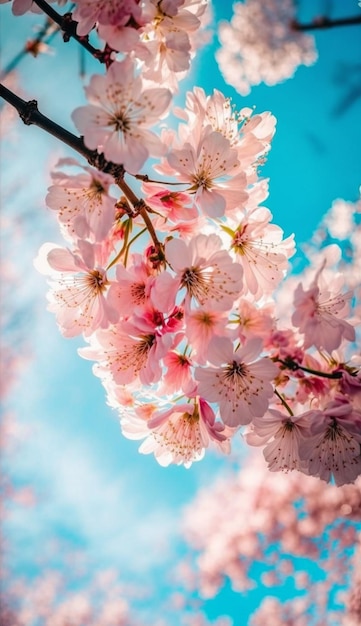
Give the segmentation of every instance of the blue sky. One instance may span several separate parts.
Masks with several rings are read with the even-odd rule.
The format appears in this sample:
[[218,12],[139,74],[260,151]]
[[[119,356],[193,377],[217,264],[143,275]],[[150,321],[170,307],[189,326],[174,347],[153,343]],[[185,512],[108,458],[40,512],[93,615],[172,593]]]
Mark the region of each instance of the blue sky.
[[[31,359],[10,399],[10,404],[29,433],[11,464],[11,470],[17,481],[33,484],[39,496],[37,506],[26,511],[14,511],[6,527],[13,546],[10,565],[17,573],[31,575],[41,570],[46,559],[54,563],[58,558],[50,547],[52,541],[69,541],[71,545],[82,550],[94,570],[114,566],[127,577],[151,586],[153,610],[167,592],[169,570],[180,554],[179,523],[183,508],[200,488],[212,483],[228,466],[229,461],[211,454],[188,470],[178,467],[160,468],[152,456],[139,456],[136,443],[121,437],[117,414],[106,406],[104,392],[98,379],[92,375],[90,362],[81,360],[76,352],[81,340],[65,340],[58,334],[54,317],[45,311],[46,282],[31,266],[42,241],[61,241],[51,213],[45,208],[44,200],[49,182],[48,165],[70,152],[36,128],[18,124],[3,150],[2,204],[7,219],[15,218],[12,233],[15,243],[3,249],[13,257],[22,278],[13,294],[15,306],[22,314],[23,331],[30,349]],[[322,216],[337,197],[355,202],[361,180],[361,98],[347,104],[347,94],[361,79],[361,30],[360,26],[314,33],[320,58],[314,66],[297,69],[295,78],[272,88],[261,85],[244,98],[224,83],[214,59],[217,40],[201,51],[191,77],[184,84],[184,90],[197,83],[209,93],[216,88],[231,96],[237,108],[254,105],[258,112],[270,110],[277,118],[277,131],[263,175],[270,178],[270,195],[266,204],[287,236],[294,231],[298,244],[308,240]],[[21,87],[27,98],[37,98],[41,112],[73,131],[70,112],[84,101],[83,88],[77,76],[78,47],[72,42],[66,45],[54,42],[55,54],[25,59],[20,67]],[[13,18],[7,5],[1,5],[2,65],[12,58],[31,31],[31,25],[42,23],[36,16]],[[244,619],[251,606],[248,601],[228,589],[217,599],[205,604],[205,611],[213,618],[226,612],[234,616],[236,625],[242,626],[239,616],[241,606]],[[331,3],[300,1],[305,19],[332,4],[332,15],[352,15],[360,11],[356,0],[339,0]],[[214,12],[216,19],[230,17],[231,3],[215,1]],[[296,270],[303,255],[298,251],[294,261]],[[87,72],[100,71],[87,60]]]

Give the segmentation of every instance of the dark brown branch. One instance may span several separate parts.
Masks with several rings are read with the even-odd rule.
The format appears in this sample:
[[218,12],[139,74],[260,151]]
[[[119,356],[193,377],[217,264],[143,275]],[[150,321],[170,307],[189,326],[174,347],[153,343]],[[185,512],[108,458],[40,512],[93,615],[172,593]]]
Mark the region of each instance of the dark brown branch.
[[134,208],[133,218],[137,216],[135,215],[140,215],[145,223],[148,230],[150,234],[158,254],[161,250],[161,245],[159,241],[151,220],[148,215],[149,208],[143,200],[138,198],[134,193],[132,189],[127,185],[126,181],[122,178],[120,181],[118,180],[115,181],[121,189]]
[[137,197],[124,180],[124,175],[125,171],[123,165],[110,162],[106,160],[103,154],[99,154],[96,150],[90,150],[84,144],[83,138],[74,135],[42,114],[38,109],[36,99],[26,102],[0,83],[0,96],[10,104],[16,108],[22,121],[27,125],[35,125],[41,128],[67,145],[86,158],[89,164],[100,170],[113,176],[117,184],[129,200],[136,211],[129,216],[141,215],[153,241],[157,254],[161,254],[161,245],[158,239],[151,221],[147,213],[147,207],[144,201],[138,199]]
[[302,24],[295,20],[291,23],[291,28],[294,30],[301,31],[321,29],[325,29],[334,27],[361,24],[361,15],[351,17],[335,19],[333,20],[325,16],[323,16],[316,18],[310,23]]
[[36,99],[26,102],[0,83],[0,96],[10,104],[16,108],[22,121],[27,125],[35,125],[41,128],[67,145],[83,156],[91,165],[104,172],[111,174],[117,179],[121,179],[124,175],[124,169],[122,165],[113,163],[106,160],[103,154],[99,154],[96,150],[91,150],[86,147],[82,138],[71,133],[42,114],[38,109]]
[[295,361],[291,357],[284,360],[275,357],[274,362],[279,363],[289,370],[294,371],[300,370],[313,375],[325,378],[332,379],[338,379],[342,378],[342,372],[338,370],[331,372],[325,372],[302,366]]
[[88,36],[79,36],[76,31],[77,25],[78,23],[72,19],[72,14],[68,13],[61,15],[56,11],[44,0],[33,0],[36,5],[43,10],[45,14],[59,26],[64,33],[63,38],[65,42],[69,41],[72,37],[74,39],[97,59],[108,67],[112,63],[111,55],[112,51],[107,45],[103,51],[96,48],[89,43]]

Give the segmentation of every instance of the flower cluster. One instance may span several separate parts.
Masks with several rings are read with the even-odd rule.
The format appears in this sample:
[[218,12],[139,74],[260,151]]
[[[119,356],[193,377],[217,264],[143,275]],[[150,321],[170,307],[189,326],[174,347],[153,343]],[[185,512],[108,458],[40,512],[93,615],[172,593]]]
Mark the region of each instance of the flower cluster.
[[295,17],[295,8],[292,0],[247,0],[243,2],[236,2],[233,7],[234,13],[230,22],[221,22],[219,28],[219,36],[221,47],[217,53],[218,64],[226,82],[231,85],[242,95],[247,95],[252,87],[263,82],[269,85],[274,85],[293,76],[298,66],[303,65],[312,65],[317,59],[317,54],[312,36],[299,32],[292,27]]
[[[94,370],[106,389],[109,404],[119,411],[124,436],[142,440],[140,452],[153,453],[161,465],[186,464],[201,459],[210,444],[228,454],[232,438],[245,426],[245,442],[263,448],[270,470],[296,470],[341,484],[354,481],[361,472],[361,376],[357,360],[350,364],[346,346],[354,344],[359,318],[351,313],[355,295],[344,274],[331,267],[332,253],[314,263],[307,275],[295,284],[292,276],[277,298],[295,248],[293,236],[285,237],[264,203],[269,186],[258,174],[274,136],[276,120],[269,112],[257,113],[247,107],[236,112],[230,100],[216,90],[209,96],[198,86],[186,94],[184,107],[171,106],[175,85],[189,66],[193,36],[199,29],[206,4],[203,0],[147,2],[77,0],[74,15],[78,35],[85,37],[94,27],[111,50],[105,74],[94,74],[85,90],[89,104],[76,108],[72,116],[93,166],[83,166],[73,159],[61,160],[45,201],[57,217],[68,248],[44,243],[36,260],[37,269],[49,277],[49,310],[55,313],[60,330],[67,337],[82,335],[89,344],[79,350],[82,357],[95,361]],[[115,29],[122,41],[131,42],[128,50],[115,43]],[[167,126],[169,112],[180,121]]]
[[[79,175],[56,171],[46,204],[55,211],[70,248],[44,244],[35,263],[39,270],[50,277],[49,310],[53,311],[64,336],[84,335],[90,345],[80,350],[81,356],[97,361],[94,371],[106,387],[110,404],[120,410],[123,433],[128,437],[144,439],[140,451],[153,452],[160,463],[190,463],[202,457],[211,442],[228,453],[231,437],[239,427],[265,414],[273,394],[278,368],[265,354],[261,337],[246,338],[233,330],[239,307],[262,300],[280,282],[286,272],[288,259],[294,251],[293,236],[283,241],[281,229],[271,224],[271,213],[257,203],[268,194],[264,182],[259,180],[255,168],[268,150],[276,122],[269,113],[254,115],[248,109],[235,114],[229,101],[219,91],[208,97],[200,88],[188,93],[185,109],[175,111],[181,118],[178,130],[163,130],[159,140],[149,128],[169,104],[170,94],[166,89],[147,89],[130,58],[112,64],[105,77],[95,76],[86,92],[92,104],[74,111],[74,119],[89,149],[103,149],[105,156],[134,176],[150,154],[164,153],[154,169],[180,187],[181,191],[169,191],[167,183],[144,181],[145,202],[137,202],[126,183],[124,196],[114,199],[109,176],[84,167]],[[65,168],[77,166],[75,160],[64,160],[59,164]],[[109,206],[113,206],[112,224]],[[141,236],[146,243],[140,248]]]
[[[359,530],[361,516],[360,497],[360,477],[354,484],[341,487],[326,484],[307,476],[276,474],[267,472],[259,455],[255,452],[239,472],[228,472],[213,484],[202,488],[186,509],[183,524],[184,537],[191,552],[196,551],[197,559],[187,560],[179,569],[179,576],[203,597],[214,598],[227,579],[234,590],[247,597],[247,593],[264,585],[263,601],[248,623],[254,626],[287,624],[321,626],[330,623],[356,626],[360,615]],[[290,588],[286,602],[278,602],[279,589]],[[353,549],[356,545],[353,574]],[[349,592],[341,594],[349,584]]]

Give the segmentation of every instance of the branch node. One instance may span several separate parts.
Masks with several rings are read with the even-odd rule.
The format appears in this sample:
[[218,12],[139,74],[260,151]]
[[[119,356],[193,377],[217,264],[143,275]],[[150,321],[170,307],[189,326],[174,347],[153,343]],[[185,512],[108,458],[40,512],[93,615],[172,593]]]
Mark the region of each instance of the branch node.
[[106,44],[104,48],[104,50],[100,50],[95,53],[94,56],[100,62],[106,65],[107,70],[113,62],[114,60],[113,56],[116,51],[107,44]]
[[135,217],[141,213],[143,209],[147,210],[147,206],[144,200],[143,199],[139,199],[136,203],[133,204],[134,210],[133,215],[134,213],[134,217]]
[[[106,160],[103,153],[99,153],[95,150],[87,156],[88,163],[97,169],[102,171],[114,177],[116,183],[118,179],[123,179],[125,171],[123,165],[114,163]],[[82,140],[84,144],[84,142],[82,136]]]
[[162,267],[164,267],[166,258],[164,252],[164,246],[161,244],[159,242],[157,246],[151,245],[148,249],[146,253],[148,262],[154,270],[158,270]]
[[67,43],[73,37],[76,32],[76,28],[77,22],[76,22],[72,19],[72,15],[69,11],[68,13],[65,13],[62,17],[62,23],[61,27],[63,31],[63,41]]
[[29,125],[33,124],[33,116],[34,112],[38,112],[38,105],[37,100],[31,100],[27,102],[26,101],[25,105],[21,111],[19,109],[19,115],[22,120],[24,124]]

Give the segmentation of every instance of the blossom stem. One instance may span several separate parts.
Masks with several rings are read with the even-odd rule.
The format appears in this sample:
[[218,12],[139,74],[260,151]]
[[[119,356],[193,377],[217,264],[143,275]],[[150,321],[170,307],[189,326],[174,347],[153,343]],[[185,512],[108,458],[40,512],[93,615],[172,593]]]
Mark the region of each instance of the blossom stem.
[[354,25],[361,23],[361,15],[351,16],[353,17],[341,18],[332,20],[326,16],[322,16],[317,18],[313,21],[309,23],[303,24],[300,23],[296,20],[292,21],[291,26],[292,30],[300,31],[320,29],[325,29],[339,26]]
[[136,240],[142,235],[146,232],[147,232],[147,228],[145,227],[140,231],[130,240],[128,245],[126,251],[124,259],[124,267],[128,266],[127,265],[128,257],[130,248],[134,241]]
[[53,21],[60,27],[64,34],[63,36],[64,42],[68,42],[72,38],[74,39],[89,52],[95,58],[101,62],[107,64],[109,53],[105,54],[105,51],[101,51],[90,44],[89,41],[88,36],[79,36],[76,32],[77,22],[72,19],[72,14],[68,13],[61,15],[56,11],[44,0],[33,0],[36,5]]
[[125,226],[124,231],[124,242],[122,247],[115,257],[108,265],[105,271],[109,271],[110,268],[116,264],[119,259],[120,259],[127,247],[128,243],[129,235],[131,231],[132,227],[132,220],[128,219]]
[[124,267],[126,267],[127,263],[128,256],[130,248],[133,242],[138,239],[141,235],[148,231],[146,227],[140,231],[128,242],[129,234],[131,231],[131,226],[133,220],[129,219],[126,226],[125,231],[124,243],[121,249],[116,256],[108,265],[106,269],[107,271],[116,264],[124,253]]
[[280,400],[282,404],[286,409],[290,416],[294,416],[292,409],[290,407],[284,398],[278,391],[277,389],[274,389],[274,392]]
[[37,100],[25,101],[0,83],[0,96],[10,104],[16,108],[22,121],[27,125],[36,125],[69,146],[85,158],[89,164],[106,173],[108,173],[118,178],[124,174],[124,169],[122,165],[113,163],[106,160],[103,154],[99,154],[96,150],[90,150],[85,146],[82,138],[74,135],[42,114],[38,109]]
[[280,363],[285,367],[293,371],[299,370],[318,376],[330,379],[340,379],[342,376],[342,372],[338,371],[330,372],[325,372],[306,367],[302,366],[292,359],[290,358],[284,360],[276,358],[274,361]]
[[148,214],[148,208],[145,202],[141,199],[139,199],[125,181],[123,176],[119,176],[115,181],[129,201],[133,206],[135,210],[134,218],[137,214],[141,216],[149,232],[155,246],[157,252],[160,252],[161,246],[157,236],[151,220]]
[[159,181],[148,178],[150,177],[146,174],[135,174],[134,177],[135,178],[144,182],[146,182],[158,184],[163,184],[176,186],[177,185],[186,184],[179,181]]

